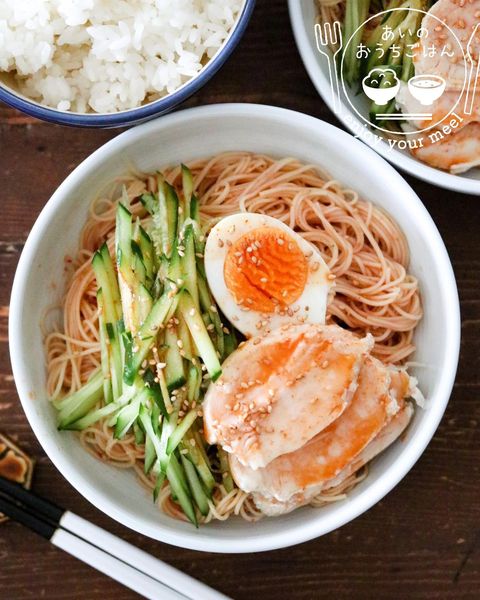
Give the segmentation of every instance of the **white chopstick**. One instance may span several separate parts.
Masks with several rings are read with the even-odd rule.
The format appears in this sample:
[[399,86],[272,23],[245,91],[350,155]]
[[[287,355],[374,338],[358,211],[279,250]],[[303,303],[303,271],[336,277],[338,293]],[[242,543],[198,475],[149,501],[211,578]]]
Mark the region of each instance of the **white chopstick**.
[[[142,573],[148,578],[161,582],[172,590],[181,594],[185,597],[194,600],[229,600],[228,597],[163,562],[140,549],[106,531],[90,522],[67,510],[59,521],[60,527],[71,532],[87,541],[93,545]],[[126,585],[139,593],[143,593],[126,583],[122,581]],[[95,563],[89,563],[94,567],[105,572]],[[154,596],[143,595],[148,598],[152,597],[159,598],[158,594]],[[118,579],[110,572],[106,572],[111,577]],[[65,551],[70,552],[70,550],[62,546]],[[165,595],[160,598],[170,599]],[[178,595],[171,598],[178,598]]]
[[19,485],[0,477],[0,511],[32,530],[60,548],[145,597],[154,600],[230,600],[228,597],[218,592],[82,518],[25,489]]
[[179,593],[173,589],[139,571],[135,568],[118,559],[66,530],[60,528],[52,535],[51,543],[134,591],[143,597],[153,600],[185,600],[189,597]]

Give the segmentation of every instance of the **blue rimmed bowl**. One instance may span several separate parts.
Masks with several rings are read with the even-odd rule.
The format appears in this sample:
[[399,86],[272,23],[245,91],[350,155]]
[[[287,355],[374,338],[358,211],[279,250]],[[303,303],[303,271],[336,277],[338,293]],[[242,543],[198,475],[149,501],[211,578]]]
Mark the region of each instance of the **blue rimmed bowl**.
[[141,123],[169,112],[205,85],[222,66],[238,44],[246,29],[255,5],[255,0],[244,0],[242,8],[238,17],[227,38],[219,49],[198,74],[194,76],[173,92],[157,100],[145,104],[139,107],[113,113],[79,113],[60,110],[43,105],[25,96],[16,90],[8,76],[0,77],[0,100],[14,108],[39,119],[62,125],[82,127],[98,127],[103,128],[129,126]]

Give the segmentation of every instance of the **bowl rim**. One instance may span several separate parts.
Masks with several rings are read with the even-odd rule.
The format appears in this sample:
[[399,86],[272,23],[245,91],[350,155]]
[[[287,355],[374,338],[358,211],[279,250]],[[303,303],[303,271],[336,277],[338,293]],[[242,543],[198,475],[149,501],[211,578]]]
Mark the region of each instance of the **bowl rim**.
[[69,126],[86,127],[116,127],[125,126],[149,119],[168,111],[184,101],[206,84],[226,62],[240,41],[246,29],[254,9],[256,0],[243,0],[243,7],[227,37],[215,54],[199,72],[173,92],[145,105],[113,113],[78,113],[59,110],[39,103],[15,92],[0,83],[0,100],[12,107],[34,117],[50,122]]
[[[323,100],[338,120],[358,138],[356,130],[351,123],[351,118],[364,129],[364,125],[353,112],[348,108],[340,95],[341,110],[336,113],[334,109],[334,101],[330,92],[330,85],[319,64],[317,58],[309,42],[302,14],[302,3],[306,0],[288,0],[290,20],[297,47],[303,63],[312,83]],[[478,196],[480,192],[480,181],[444,171],[430,166],[412,157],[406,155],[394,148],[390,149],[387,144],[370,142],[370,137],[360,137],[361,141],[372,148],[385,159],[402,170],[432,185],[466,194]]]
[[9,337],[11,363],[19,397],[28,420],[43,449],[56,467],[72,486],[95,506],[124,525],[144,535],[180,547],[211,552],[240,553],[263,551],[286,547],[323,535],[352,520],[373,506],[397,485],[418,459],[431,439],[445,411],[453,385],[457,367],[460,343],[460,313],[456,282],[446,248],[430,215],[414,191],[398,172],[373,150],[362,146],[362,154],[366,160],[387,172],[392,186],[397,186],[409,204],[409,211],[414,214],[415,222],[422,223],[422,234],[429,237],[432,258],[442,276],[441,281],[442,299],[451,315],[445,326],[445,340],[450,350],[440,371],[438,392],[429,417],[416,432],[394,464],[351,501],[344,504],[326,522],[321,513],[301,524],[281,528],[264,536],[246,536],[240,539],[196,536],[194,531],[171,531],[159,523],[154,531],[141,514],[133,516],[111,500],[102,489],[96,489],[79,473],[70,459],[59,452],[53,439],[48,436],[42,419],[37,416],[34,403],[29,396],[28,375],[28,362],[24,357],[21,340],[23,305],[28,293],[27,283],[33,258],[56,210],[69,196],[70,191],[105,159],[138,141],[149,128],[158,131],[180,122],[184,124],[204,118],[226,116],[245,119],[252,117],[268,120],[282,120],[298,127],[311,129],[325,128],[333,135],[349,140],[349,144],[361,144],[347,133],[314,117],[290,110],[266,105],[246,104],[218,104],[182,110],[128,130],[103,145],[76,167],[57,189],[42,210],[29,235],[20,258],[13,283],[10,306]]

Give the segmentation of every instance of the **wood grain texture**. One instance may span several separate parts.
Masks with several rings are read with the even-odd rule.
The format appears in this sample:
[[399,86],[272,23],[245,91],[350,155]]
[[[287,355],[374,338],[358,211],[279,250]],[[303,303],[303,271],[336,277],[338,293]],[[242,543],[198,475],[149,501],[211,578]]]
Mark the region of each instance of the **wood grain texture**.
[[[479,199],[442,190],[407,177],[432,215],[448,247],[456,271],[462,307],[463,331],[461,358],[455,390],[445,416],[431,444],[411,472],[394,491],[362,517],[324,537],[296,547],[268,553],[235,556],[206,554],[170,547],[139,536],[106,517],[85,501],[59,474],[49,462],[30,429],[18,402],[8,358],[7,329],[9,295],[16,264],[28,233],[41,208],[65,176],[97,147],[118,134],[118,130],[101,131],[68,129],[45,124],[0,105],[0,429],[9,432],[26,451],[38,457],[34,489],[238,600],[261,599],[310,600],[320,598],[464,599],[479,597],[480,581],[480,402],[480,270]],[[337,124],[309,81],[294,44],[285,0],[258,0],[251,24],[233,56],[209,84],[182,106],[239,101],[272,104],[298,110]],[[0,527],[0,599],[13,600],[36,598],[60,599],[127,600],[136,596],[11,522]]]

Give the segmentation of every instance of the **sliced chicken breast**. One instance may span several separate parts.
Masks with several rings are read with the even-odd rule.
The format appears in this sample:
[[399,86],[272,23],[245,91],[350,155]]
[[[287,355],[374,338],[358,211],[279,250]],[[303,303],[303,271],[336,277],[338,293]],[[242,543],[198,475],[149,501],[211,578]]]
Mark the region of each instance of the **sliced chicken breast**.
[[206,440],[211,444],[220,444],[227,452],[235,454],[240,464],[255,469],[263,467],[282,454],[295,451],[338,418],[348,406],[357,386],[358,374],[365,355],[373,348],[372,336],[361,339],[340,327],[309,324],[296,325],[292,324],[274,331],[267,336],[249,340],[226,360],[223,366],[223,375],[219,381],[210,385],[203,404]]
[[[420,119],[410,123],[417,129],[424,129],[436,123],[448,124],[450,119],[445,117],[450,114],[459,96],[458,92],[452,91],[447,91],[427,109],[409,92],[407,84],[401,83],[400,89],[396,97],[396,102],[397,108],[406,114],[421,114],[427,112],[432,114],[431,120]],[[465,95],[464,93],[455,109],[455,115],[459,117],[457,120],[457,131],[472,122],[480,122],[480,85],[476,96],[475,94],[472,114],[465,114]]]
[[480,123],[470,123],[470,124],[456,132],[447,136],[439,141],[425,145],[421,148],[411,149],[412,154],[420,160],[434,167],[446,170],[457,174],[465,172],[474,167],[480,165]]
[[404,405],[404,398],[409,393],[410,377],[403,371],[395,371],[388,368],[375,358],[367,357],[363,365],[359,377],[359,384],[351,402],[340,417],[298,450],[281,455],[264,468],[255,470],[242,465],[235,456],[230,456],[230,466],[232,474],[238,486],[245,491],[255,493],[255,499],[260,498],[264,506],[269,498],[275,507],[279,503],[302,505],[326,487],[332,487],[331,483],[355,461],[371,441],[377,436]]
[[258,493],[254,493],[254,501],[258,508],[267,516],[279,516],[311,502],[313,498],[322,492],[327,492],[339,486],[366,464],[392,444],[404,432],[412,417],[414,410],[412,404],[405,404],[402,408],[352,462],[348,465],[333,479],[320,486],[314,486],[302,492],[296,494],[286,501],[282,502]]
[[[432,7],[422,21],[422,28],[429,33],[422,37],[414,55],[415,75],[426,74],[431,74],[443,77],[447,83],[446,90],[462,90],[465,80],[465,72],[469,73],[470,63],[464,57],[468,42],[476,26],[480,21],[480,0],[438,0]],[[480,33],[478,33],[472,48],[478,48],[480,43]],[[451,32],[452,30],[463,49],[463,53]],[[435,53],[429,51],[432,46],[436,49]],[[446,25],[440,24],[436,17]],[[478,60],[478,54],[473,59]]]

